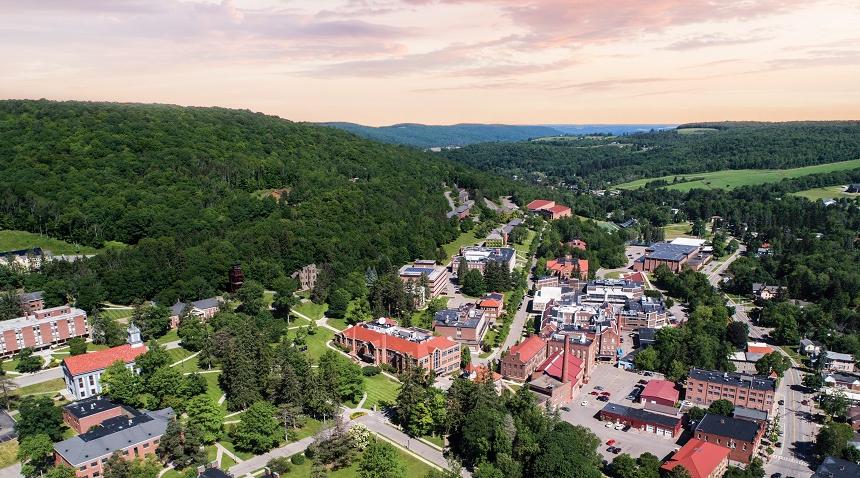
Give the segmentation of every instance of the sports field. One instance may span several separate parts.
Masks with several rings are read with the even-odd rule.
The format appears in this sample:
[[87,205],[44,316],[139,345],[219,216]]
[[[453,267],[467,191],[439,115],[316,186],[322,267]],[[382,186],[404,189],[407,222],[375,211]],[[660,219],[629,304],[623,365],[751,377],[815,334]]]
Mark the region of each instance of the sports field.
[[817,188],[791,193],[797,196],[804,197],[813,201],[820,199],[859,198],[860,197],[860,193],[849,193],[845,192],[846,186],[829,186],[825,187]]
[[710,172],[685,174],[643,179],[621,184],[614,187],[621,189],[635,189],[643,187],[646,183],[660,179],[671,183],[677,178],[682,182],[665,186],[665,188],[683,191],[688,191],[692,189],[732,189],[738,187],[763,184],[815,174],[860,168],[860,159],[847,161],[824,164],[791,169],[777,170],[725,170]]

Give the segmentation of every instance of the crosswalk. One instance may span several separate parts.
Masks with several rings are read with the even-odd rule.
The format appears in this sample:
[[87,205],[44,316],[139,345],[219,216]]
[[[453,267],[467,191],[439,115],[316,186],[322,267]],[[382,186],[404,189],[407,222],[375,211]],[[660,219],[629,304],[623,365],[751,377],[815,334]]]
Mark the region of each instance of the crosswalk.
[[786,461],[787,462],[805,466],[808,464],[807,463],[797,458],[790,456],[777,455],[774,457],[778,460]]

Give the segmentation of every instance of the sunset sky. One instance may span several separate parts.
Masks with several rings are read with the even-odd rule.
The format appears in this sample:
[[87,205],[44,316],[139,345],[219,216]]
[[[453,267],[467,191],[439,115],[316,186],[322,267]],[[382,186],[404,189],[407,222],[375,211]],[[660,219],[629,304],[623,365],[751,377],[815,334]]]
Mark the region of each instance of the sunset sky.
[[0,0],[0,97],[99,100],[245,108],[299,121],[349,121],[377,125],[405,122],[444,124],[461,122],[534,123],[676,123],[704,120],[860,119],[860,1],[748,0],[230,0],[219,2],[167,0]]

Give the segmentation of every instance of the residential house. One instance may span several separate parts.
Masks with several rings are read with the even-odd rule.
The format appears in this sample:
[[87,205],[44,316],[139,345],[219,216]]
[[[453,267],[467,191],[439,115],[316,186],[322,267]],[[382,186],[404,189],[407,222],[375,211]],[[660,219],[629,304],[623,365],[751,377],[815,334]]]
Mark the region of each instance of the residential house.
[[756,255],[760,257],[765,256],[772,254],[772,247],[769,242],[764,242],[758,247],[756,251]]
[[105,421],[112,418],[126,415],[126,409],[121,405],[101,396],[92,396],[92,397],[65,405],[63,408],[63,421],[78,434],[84,433],[93,427],[100,425]]
[[463,377],[475,382],[479,382],[483,383],[488,381],[492,382],[497,394],[501,394],[504,387],[501,374],[493,371],[486,365],[474,365],[470,361],[463,370]]
[[851,461],[830,456],[827,456],[819,466],[811,478],[855,478],[860,476],[860,465]]
[[851,183],[853,184],[849,184],[846,188],[846,192],[849,193],[860,193],[860,183]]
[[108,367],[116,362],[123,362],[128,369],[136,371],[135,364],[136,358],[146,352],[148,348],[141,342],[140,331],[132,322],[128,328],[128,343],[124,345],[89,353],[65,358],[61,364],[61,368],[67,391],[75,400],[79,400],[100,394],[102,390],[100,379],[102,374]]
[[504,242],[503,246],[508,244],[510,235],[515,228],[520,226],[523,224],[523,220],[519,218],[514,218],[506,224],[500,228],[500,232],[503,237]]
[[696,439],[730,448],[729,460],[749,465],[757,450],[765,428],[756,423],[751,421],[707,413],[695,426],[693,434]]
[[39,350],[65,343],[71,338],[88,336],[87,315],[83,310],[65,305],[46,309],[36,310],[21,317],[0,322],[0,357],[10,357],[22,349],[27,348]]
[[398,326],[392,319],[380,319],[376,321],[356,324],[336,334],[335,341],[353,358],[379,366],[385,364],[392,367],[399,373],[411,366],[418,366],[434,372],[438,376],[447,375],[460,369],[461,345],[447,337],[433,336],[432,332],[417,328],[406,328]]
[[771,300],[776,298],[782,294],[784,294],[787,289],[785,287],[774,285],[768,285],[764,283],[753,283],[752,288],[752,292],[755,297],[761,300]]
[[759,410],[769,411],[773,408],[776,385],[776,381],[772,378],[739,373],[712,371],[693,368],[688,374],[685,399],[695,405],[701,407],[706,408],[714,401],[722,399],[728,400],[736,406]]
[[849,373],[854,371],[855,365],[855,359],[853,355],[849,354],[833,352],[834,351],[826,351],[825,356],[826,368],[831,371],[838,372],[844,372]]
[[656,434],[657,436],[675,438],[681,435],[682,429],[682,418],[679,416],[673,416],[654,412],[639,408],[630,407],[615,403],[608,402],[598,414],[601,420],[629,426],[638,430]]
[[799,350],[801,354],[811,357],[817,357],[821,352],[823,348],[823,344],[817,341],[806,338],[800,339],[800,345]]
[[399,269],[399,276],[402,282],[406,285],[413,288],[416,307],[423,307],[428,299],[432,299],[446,294],[448,290],[448,286],[450,279],[450,275],[446,267],[438,264],[433,260],[417,260],[410,264],[406,264]]
[[448,212],[445,216],[449,219],[456,217],[459,219],[466,219],[470,215],[471,209],[474,205],[474,201],[469,200],[458,206],[453,209],[453,210]]
[[664,471],[669,472],[679,466],[687,470],[691,478],[721,478],[728,468],[728,458],[731,450],[726,447],[692,438],[660,467]]
[[570,353],[570,341],[565,340],[563,351],[557,351],[548,356],[544,362],[534,371],[528,385],[530,391],[536,395],[538,402],[554,407],[558,407],[570,402],[574,397],[583,384],[583,368],[582,361]]
[[823,380],[827,386],[845,389],[851,391],[860,391],[860,375],[851,373],[838,372],[826,373]]
[[54,457],[56,465],[65,465],[73,468],[77,478],[97,478],[104,474],[104,465],[115,452],[127,460],[133,460],[155,454],[162,436],[166,430],[168,423],[175,415],[171,407],[156,411],[139,413],[132,417],[119,416],[105,420],[100,427],[54,444]]
[[577,249],[584,251],[587,250],[587,243],[584,241],[580,239],[574,239],[566,243],[567,246],[572,248]]
[[219,312],[221,304],[221,297],[212,297],[205,299],[194,301],[189,303],[178,301],[170,307],[170,323],[172,328],[178,328],[181,316],[186,307],[189,307],[189,313],[193,316],[197,317],[203,320],[209,320]]
[[490,322],[482,309],[478,308],[473,304],[465,304],[456,309],[446,309],[438,311],[434,317],[434,333],[451,339],[477,352],[481,350],[483,339],[488,330]]
[[504,313],[504,297],[503,293],[494,292],[485,294],[478,302],[477,305],[478,309],[482,310],[487,320],[491,323],[495,323],[498,318]]
[[501,358],[501,372],[502,376],[508,379],[523,382],[529,379],[534,371],[546,360],[547,354],[547,345],[545,340],[537,335],[531,335],[523,341],[515,345],[510,348],[508,354]]
[[562,280],[573,278],[578,278],[585,281],[588,278],[589,264],[587,259],[575,259],[570,256],[547,261],[546,267],[552,274],[556,275]]
[[19,296],[19,302],[21,309],[25,316],[33,314],[36,311],[42,310],[45,308],[44,297],[44,291],[36,291],[32,292],[22,292]]

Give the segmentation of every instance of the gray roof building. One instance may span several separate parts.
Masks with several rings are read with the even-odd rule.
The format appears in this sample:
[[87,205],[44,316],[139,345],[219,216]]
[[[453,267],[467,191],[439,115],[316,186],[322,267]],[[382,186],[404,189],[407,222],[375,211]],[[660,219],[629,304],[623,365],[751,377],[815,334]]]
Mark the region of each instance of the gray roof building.
[[712,414],[708,413],[698,423],[694,431],[696,433],[700,432],[710,434],[731,438],[739,441],[750,442],[754,442],[760,428],[759,424],[752,421]]
[[656,260],[677,261],[681,261],[697,250],[696,246],[689,245],[675,244],[660,242],[651,245],[645,255],[647,258]]
[[717,383],[733,385],[738,387],[764,391],[777,389],[775,380],[767,377],[731,372],[723,372],[706,370],[693,368],[689,373],[689,377],[695,379],[713,383]]
[[147,442],[164,434],[169,420],[175,415],[171,407],[161,410],[142,413],[130,418],[125,416],[116,417],[104,421],[101,426],[93,430],[56,443],[54,447],[55,452],[74,467],[104,457],[108,457],[114,453],[139,443]]
[[844,459],[827,456],[818,468],[812,478],[855,478],[860,476],[860,465]]

